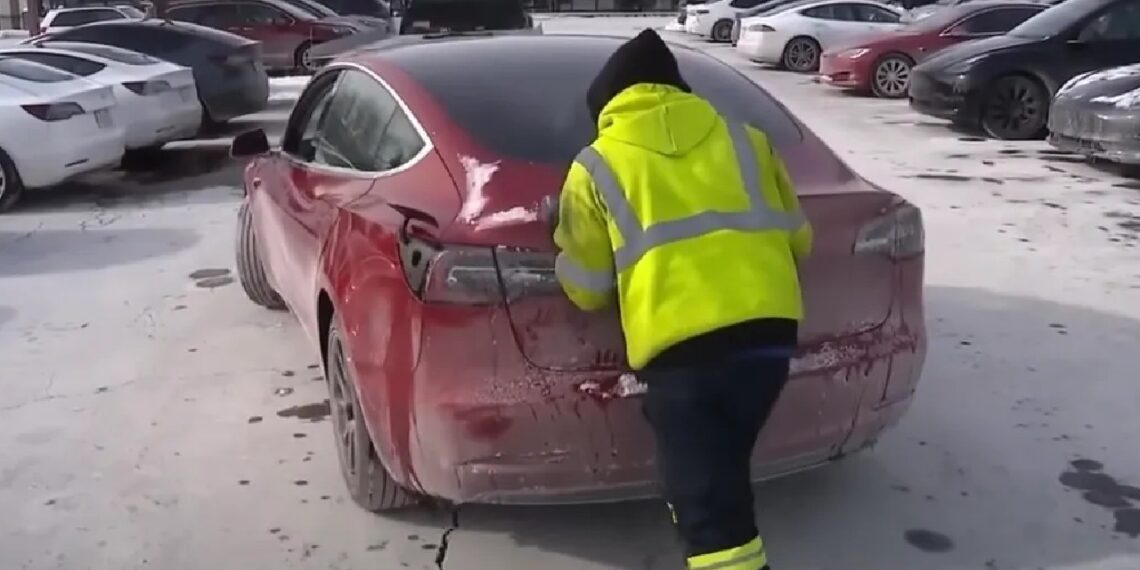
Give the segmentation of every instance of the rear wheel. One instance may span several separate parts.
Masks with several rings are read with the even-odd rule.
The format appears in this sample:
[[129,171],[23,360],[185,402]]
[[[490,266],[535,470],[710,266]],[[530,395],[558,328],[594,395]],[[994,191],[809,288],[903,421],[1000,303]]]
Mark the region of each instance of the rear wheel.
[[991,85],[982,103],[981,126],[986,133],[995,138],[1005,140],[1025,140],[1042,138],[1045,133],[1050,97],[1043,85],[1035,79],[1019,75],[1012,75],[997,79]]
[[911,69],[914,63],[904,55],[889,55],[880,59],[873,67],[871,85],[873,93],[878,97],[887,98],[901,98],[907,96]]
[[711,31],[710,36],[713,41],[722,43],[731,41],[732,30],[733,26],[733,21],[729,20],[721,20],[715,23]]
[[785,68],[798,72],[806,72],[818,70],[821,50],[819,45],[814,39],[807,37],[797,37],[788,42],[783,53],[782,62]]
[[352,499],[366,510],[373,512],[389,511],[407,507],[418,503],[419,497],[397,484],[380,460],[364,420],[339,331],[334,316],[328,330],[326,374],[329,388],[329,403],[341,472]]
[[299,46],[295,53],[295,68],[303,72],[311,73],[316,71],[317,65],[311,55],[311,50],[314,44],[311,42],[306,41]]
[[14,163],[4,151],[0,148],[0,213],[10,210],[20,198],[24,191],[24,186]]
[[242,202],[239,212],[238,233],[236,247],[236,256],[238,275],[243,289],[250,300],[257,304],[270,309],[279,310],[284,310],[286,306],[282,299],[269,283],[258,251],[256,234],[254,228],[248,200]]

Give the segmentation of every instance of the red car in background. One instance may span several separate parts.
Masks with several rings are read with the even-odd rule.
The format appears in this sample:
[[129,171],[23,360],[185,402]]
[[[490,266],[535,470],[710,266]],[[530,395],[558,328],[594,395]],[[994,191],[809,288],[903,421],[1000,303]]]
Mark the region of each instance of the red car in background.
[[821,57],[819,75],[822,82],[843,88],[861,92],[869,92],[883,98],[901,98],[907,96],[911,69],[918,63],[942,49],[961,42],[1003,34],[1024,21],[1049,7],[1041,3],[977,1],[948,7],[903,28],[853,46],[849,46],[824,53]]
[[167,18],[174,20],[189,22],[225,31],[260,42],[263,61],[268,69],[313,71],[317,66],[309,54],[314,45],[366,30],[368,26],[337,16],[323,16],[301,8],[292,3],[278,0],[184,0],[171,3],[167,10]]
[[[570,304],[554,277],[554,244],[538,211],[541,200],[558,192],[571,160],[596,135],[582,92],[623,40],[612,36],[477,35],[405,36],[357,52],[318,71],[299,98],[278,149],[271,149],[262,130],[236,136],[231,154],[252,159],[244,174],[245,199],[239,213],[237,264],[242,286],[254,303],[293,311],[325,368],[341,470],[353,499],[373,512],[400,507],[425,494],[458,502],[556,503],[613,500],[654,494],[654,441],[639,409],[643,386],[626,366],[620,323],[615,312],[583,313]],[[920,211],[905,200],[864,181],[762,89],[729,66],[694,49],[674,47],[683,75],[722,111],[765,131],[785,160],[816,234],[814,255],[802,267],[807,315],[792,376],[754,453],[754,475],[760,479],[816,466],[869,446],[908,409],[923,365],[927,345],[922,303],[924,236]]]

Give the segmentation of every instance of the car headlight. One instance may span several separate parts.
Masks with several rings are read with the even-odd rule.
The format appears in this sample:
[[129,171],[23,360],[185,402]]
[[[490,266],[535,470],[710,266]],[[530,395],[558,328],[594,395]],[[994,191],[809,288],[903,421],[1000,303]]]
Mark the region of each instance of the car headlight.
[[967,73],[975,65],[985,56],[979,55],[960,61],[949,66],[945,70],[945,74],[952,75],[959,75]]
[[845,50],[838,54],[839,57],[844,58],[853,59],[857,59],[865,55],[871,51],[867,48],[855,48],[851,49]]

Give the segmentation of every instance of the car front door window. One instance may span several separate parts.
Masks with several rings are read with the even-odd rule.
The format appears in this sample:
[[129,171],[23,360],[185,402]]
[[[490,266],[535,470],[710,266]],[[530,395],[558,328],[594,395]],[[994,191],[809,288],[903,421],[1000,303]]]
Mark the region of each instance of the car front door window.
[[1079,35],[1080,41],[1093,42],[1102,42],[1132,40],[1140,39],[1140,2],[1130,1],[1125,1],[1117,4],[1085,26]]
[[856,12],[859,20],[868,23],[898,23],[901,17],[896,13],[877,6],[861,4],[856,6]]

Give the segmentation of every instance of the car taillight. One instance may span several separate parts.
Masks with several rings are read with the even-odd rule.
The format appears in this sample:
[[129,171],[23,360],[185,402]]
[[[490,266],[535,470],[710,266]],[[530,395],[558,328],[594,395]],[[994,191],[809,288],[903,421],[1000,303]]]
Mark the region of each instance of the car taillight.
[[921,212],[917,207],[907,203],[901,203],[889,212],[867,223],[859,231],[852,251],[858,254],[881,254],[896,259],[904,258],[923,253],[925,245],[925,238]]
[[554,254],[515,250],[505,247],[495,248],[456,246],[437,246],[413,237],[401,245],[401,261],[409,286],[417,297],[428,303],[474,305],[494,305],[525,296],[557,293],[561,291],[554,274]]
[[146,96],[159,94],[171,90],[172,86],[167,82],[160,79],[155,81],[127,82],[123,83],[124,87],[136,94]]
[[65,120],[85,113],[84,109],[77,103],[69,102],[64,103],[23,105],[22,108],[31,115],[43,121],[53,122]]

